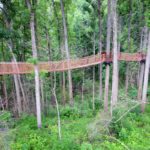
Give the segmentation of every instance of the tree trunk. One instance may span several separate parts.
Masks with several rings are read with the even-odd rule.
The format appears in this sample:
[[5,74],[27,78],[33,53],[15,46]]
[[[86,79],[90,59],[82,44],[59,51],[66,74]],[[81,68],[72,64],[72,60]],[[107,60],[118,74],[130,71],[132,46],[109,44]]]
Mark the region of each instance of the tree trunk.
[[142,90],[143,84],[144,74],[145,66],[144,62],[141,62],[140,67],[139,81],[138,88],[138,101],[141,102],[142,96]]
[[125,86],[125,90],[126,96],[128,94],[129,80],[129,63],[126,63],[126,73]]
[[[5,76],[2,76],[3,92],[4,94],[4,99],[6,103],[6,108],[8,111],[8,95],[7,91],[6,82]],[[5,57],[4,48],[3,38],[2,41],[2,46],[1,44],[2,48],[1,46],[2,50],[2,55],[3,59],[1,60],[5,61]]]
[[15,87],[16,93],[17,105],[18,115],[20,116],[22,112],[21,101],[20,90],[18,81],[17,76],[18,75],[13,75]]
[[84,101],[84,90],[85,78],[85,70],[83,70],[82,83],[81,96],[81,100],[83,104]]
[[[13,75],[15,85],[16,95],[17,103],[18,115],[20,116],[22,112],[21,96],[20,93],[19,82],[19,78],[18,80],[19,76],[20,75],[15,75],[17,74]],[[17,62],[15,57],[13,53],[13,45],[11,39],[8,41],[8,46],[11,54],[12,56],[12,62],[15,63]],[[18,71],[16,70],[18,70],[17,64],[14,68],[14,70]]]
[[63,97],[63,105],[65,105],[66,101],[66,83],[65,72],[62,72],[62,83]]
[[53,93],[56,105],[57,113],[58,129],[58,134],[60,141],[62,137],[61,132],[61,124],[60,115],[59,106],[56,94],[56,74],[54,71],[54,84]]
[[[15,84],[19,84],[20,85],[15,85],[16,89],[17,87],[16,91],[16,93],[18,90],[19,94],[18,93],[15,95],[17,95],[16,97],[20,96],[19,97],[21,98],[21,93],[22,95],[22,100],[20,99],[21,100],[16,100],[21,104],[17,104],[22,108],[18,108],[22,111],[18,114],[20,115],[20,113],[24,111],[25,112],[27,108],[27,99],[26,97],[24,88],[22,83],[20,74],[14,75],[17,77],[14,77],[15,83]],[[11,57],[12,55],[12,60],[15,64],[14,69],[16,72],[19,72],[19,69],[16,63],[17,63],[17,60],[14,53],[13,54],[14,43],[13,45],[13,40],[10,38],[8,42],[8,46],[10,51]],[[6,19],[6,25],[9,30],[13,29],[12,28],[12,24],[11,20],[7,20],[7,16]]]
[[[47,27],[46,29],[46,38],[47,42],[48,54],[48,60],[51,61],[52,61],[52,57],[51,54],[52,56],[51,52],[52,54],[51,47],[51,42],[49,33]],[[50,79],[50,86],[52,89],[53,85],[53,75],[50,71],[49,75]]]
[[23,101],[23,105],[22,103],[23,107],[23,111],[26,112],[28,106],[27,105],[27,100],[23,86],[20,75],[18,75],[18,79],[20,87],[21,93],[22,93]]
[[[20,76],[18,75],[13,75],[15,86],[16,93],[17,105],[18,107],[17,108],[19,117],[22,112],[22,109],[21,98],[20,94],[19,81],[21,86],[21,81],[19,79]],[[8,47],[12,57],[12,62],[15,63],[16,63],[16,59],[14,54],[13,53],[13,43],[11,38],[10,38],[7,43]],[[13,27],[12,26],[11,20],[8,20],[8,18],[4,12],[4,17],[7,29],[9,30]],[[17,72],[18,69],[17,64],[14,68]],[[5,6],[4,4],[4,8],[5,10]]]
[[144,30],[144,36],[143,47],[143,51],[146,51],[147,50],[148,42],[148,29],[145,25]]
[[144,78],[143,90],[142,97],[141,111],[144,112],[146,103],[147,96],[148,82],[149,75],[150,61],[150,32],[149,32],[148,47],[146,59],[145,69]]
[[[131,48],[131,41],[130,43],[131,35],[131,24],[132,10],[132,2],[133,1],[129,0],[130,10],[129,18],[128,31],[128,52],[132,50],[130,50]],[[129,67],[130,67],[128,62],[127,61],[126,68],[126,77],[125,84],[125,88],[126,96],[128,94],[129,82],[129,70],[130,72]]]
[[40,94],[40,90],[39,75],[39,69],[37,65],[34,66],[35,78],[35,88],[36,102],[36,110],[37,120],[37,124],[38,128],[41,128],[42,124],[41,119],[41,109]]
[[[61,75],[61,80],[62,94],[62,102],[64,106],[66,103],[66,75],[64,70]],[[61,50],[60,48],[61,52],[61,56],[63,56],[60,58],[65,59],[65,55],[64,44],[61,44]],[[64,66],[63,65],[63,67],[64,67]]]
[[[67,104],[66,103],[66,78],[65,71],[63,71],[61,75],[61,79],[62,83],[61,81],[62,91],[62,97],[63,105]],[[61,45],[61,51],[62,59],[66,58],[65,57],[65,54],[64,45],[65,44]]]
[[8,110],[8,95],[6,85],[6,81],[4,75],[3,77],[3,88],[4,98],[6,105],[6,110]]
[[[61,7],[62,17],[63,22],[64,36],[64,43],[65,41],[64,46],[65,44],[66,57],[68,61],[67,66],[68,64],[68,68],[70,68],[70,62],[69,64],[70,56],[70,55],[68,43],[68,39],[67,26],[65,15],[64,9],[63,0],[60,0]],[[74,104],[73,98],[72,83],[72,77],[71,70],[68,70],[68,75],[69,89],[69,93],[70,105],[73,106]]]
[[[140,67],[139,65],[140,68],[139,77],[138,92],[138,101],[141,102],[142,97],[142,93],[143,83],[144,77],[145,63],[144,62],[140,62]],[[141,36],[140,51],[141,52],[145,51],[143,50],[146,49],[147,45],[145,44],[148,42],[145,42],[149,39],[147,39],[148,29],[147,27],[144,27],[144,30],[141,30],[144,31],[144,41],[143,38],[143,32],[142,32]]]
[[[95,110],[95,66],[93,66],[93,93],[92,106],[93,110]],[[95,33],[94,31],[93,42],[93,53],[95,56]]]
[[112,85],[112,90],[111,105],[111,113],[112,115],[112,110],[113,106],[117,103],[118,95],[118,57],[117,42],[117,15],[116,10],[117,2],[116,0],[112,0],[112,12],[113,16],[112,14],[113,18],[113,70]]
[[[102,29],[101,16],[101,0],[98,0],[98,11],[99,25],[99,46],[98,44],[99,48],[99,52],[101,55],[102,49],[102,35],[101,37],[102,33]],[[103,96],[102,98],[103,94],[102,96],[103,89],[102,78],[102,64],[100,64],[99,67],[99,83],[100,81],[99,90],[100,100],[102,100]]]
[[[39,68],[37,64],[34,64],[35,80],[35,87],[36,103],[36,108],[37,120],[37,124],[38,128],[41,128],[42,125],[41,120],[41,109],[40,94],[40,85],[39,72]],[[36,39],[35,34],[36,36],[35,31],[35,15],[34,8],[33,10],[31,4],[29,0],[26,0],[28,8],[30,11],[30,24],[31,36],[32,44],[32,48],[33,60],[34,58],[36,62],[38,58],[37,53]]]
[[[62,56],[64,56],[63,51],[61,48],[61,34],[60,30],[61,30],[59,18],[57,12],[55,5],[55,4],[54,0],[52,0],[52,4],[54,9],[54,13],[57,23],[57,31],[58,37],[59,49]],[[65,76],[65,72],[61,72],[63,73],[60,73],[60,84],[61,86],[59,87],[62,87],[62,98],[63,100],[62,101],[64,106],[66,102],[66,87]]]
[[118,19],[118,45],[117,50],[118,48],[118,53],[120,53],[121,45],[120,39],[121,35],[121,31],[122,21],[121,17],[119,18]]
[[[109,58],[110,54],[110,45],[111,31],[111,27],[112,29],[111,24],[111,0],[108,0],[107,6],[108,8],[107,24],[107,34],[106,49],[106,57]],[[110,67],[108,63],[106,65],[106,73],[105,84],[104,99],[104,111],[107,112],[108,110],[108,102],[109,88],[109,81],[110,71]]]
[[44,91],[44,83],[42,82],[44,82],[42,78],[40,78],[40,87],[41,93],[40,91],[41,95],[41,111],[45,112],[44,111],[45,102]]

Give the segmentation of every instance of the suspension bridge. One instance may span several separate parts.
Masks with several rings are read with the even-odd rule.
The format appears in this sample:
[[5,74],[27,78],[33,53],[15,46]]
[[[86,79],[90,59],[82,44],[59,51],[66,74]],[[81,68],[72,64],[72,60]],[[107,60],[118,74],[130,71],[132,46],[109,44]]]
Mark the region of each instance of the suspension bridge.
[[[91,66],[103,63],[111,63],[113,59],[113,56],[111,52],[109,56],[104,52],[100,53],[102,54],[98,53],[98,54],[85,57],[81,58],[65,60],[55,61],[41,62],[37,64],[35,64],[39,67],[39,71],[52,72],[61,72],[63,71],[75,69],[88,67]],[[34,71],[34,64],[26,62],[0,62],[0,75],[19,74],[26,74],[33,73]],[[122,53],[118,53],[118,61],[137,62],[145,61],[146,55],[146,54],[140,52],[136,53],[126,53],[120,52]]]

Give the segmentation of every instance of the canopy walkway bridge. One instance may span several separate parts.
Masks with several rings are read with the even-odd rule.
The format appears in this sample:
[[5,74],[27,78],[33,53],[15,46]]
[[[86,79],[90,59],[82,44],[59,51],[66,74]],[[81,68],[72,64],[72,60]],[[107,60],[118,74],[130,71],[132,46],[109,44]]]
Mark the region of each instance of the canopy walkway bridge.
[[[100,53],[102,54],[98,53],[97,55],[93,55],[81,58],[67,60],[53,61],[45,62],[41,62],[37,64],[39,68],[40,71],[51,72],[58,72],[75,69],[88,67],[91,66],[98,64],[105,63],[111,63],[112,61],[112,54],[111,54],[108,56],[107,57],[105,52]],[[34,64],[25,62],[0,62],[0,75],[17,74],[26,74],[33,73],[34,71]],[[146,55],[142,53],[138,52],[140,53],[119,53],[118,56],[118,60],[121,61],[132,61],[137,62],[144,61],[146,57]]]

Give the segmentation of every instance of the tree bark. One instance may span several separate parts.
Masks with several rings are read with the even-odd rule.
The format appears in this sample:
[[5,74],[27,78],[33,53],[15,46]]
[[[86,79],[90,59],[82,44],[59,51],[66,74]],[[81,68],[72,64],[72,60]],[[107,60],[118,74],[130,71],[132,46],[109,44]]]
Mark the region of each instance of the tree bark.
[[[144,77],[145,63],[144,62],[140,62],[140,67],[139,65],[140,68],[139,77],[138,92],[138,101],[141,102],[142,97],[142,93],[143,83]],[[142,32],[141,36],[140,51],[141,52],[145,51],[143,50],[146,49],[147,46],[146,45],[148,31],[147,27],[144,27],[144,29],[142,31],[144,31],[144,41],[143,38],[143,32]]]
[[142,96],[142,90],[143,84],[144,74],[145,66],[144,62],[141,62],[140,67],[139,81],[138,90],[138,101],[141,102]]
[[[52,0],[52,4],[54,9],[54,13],[57,23],[57,31],[58,37],[59,49],[62,56],[64,56],[63,51],[61,48],[61,34],[60,30],[61,30],[59,18],[57,12],[55,5],[55,4],[54,0]],[[65,72],[61,72],[63,73],[60,73],[60,85],[62,88],[62,98],[63,100],[62,101],[64,106],[66,102],[66,87],[65,76]]]
[[[61,7],[62,17],[63,22],[64,36],[64,43],[65,47],[66,57],[68,61],[67,66],[68,64],[68,69],[70,65],[69,61],[70,59],[70,55],[68,43],[68,39],[67,26],[65,15],[64,9],[63,0],[60,0]],[[68,70],[68,75],[69,89],[69,93],[70,105],[73,106],[74,104],[73,98],[72,83],[72,77],[71,70]]]
[[118,45],[117,50],[118,48],[118,53],[120,53],[121,45],[120,39],[121,35],[121,30],[122,26],[121,28],[122,24],[122,19],[121,18],[122,17],[118,18]]
[[[132,50],[130,50],[131,48],[131,41],[130,43],[131,35],[131,24],[132,10],[132,2],[133,1],[129,0],[129,4],[130,8],[129,7],[130,11],[129,18],[128,31],[128,52]],[[130,67],[128,62],[127,61],[126,68],[126,77],[125,84],[125,88],[126,96],[128,94],[129,82],[129,70],[130,72],[129,67]]]
[[66,83],[65,72],[62,72],[62,90],[63,94],[62,92],[63,96],[63,105],[65,105],[66,101]]
[[84,101],[84,90],[85,78],[85,70],[83,70],[82,83],[81,96],[81,100],[83,104]]
[[56,94],[56,74],[54,71],[54,84],[53,93],[56,105],[57,113],[58,129],[58,134],[60,141],[62,137],[61,130],[61,122],[60,115],[59,106]]
[[112,85],[112,90],[111,105],[111,115],[112,113],[112,109],[114,105],[116,105],[118,97],[118,57],[117,42],[117,15],[116,10],[117,2],[116,0],[112,0],[112,12],[113,16],[112,14],[113,18],[113,70]]
[[[46,30],[46,38],[47,42],[48,54],[48,60],[51,61],[52,61],[51,52],[52,54],[51,46],[51,42],[49,33],[47,27]],[[50,81],[50,87],[53,87],[53,74],[51,73],[49,73]]]
[[[62,100],[64,106],[66,103],[66,75],[64,70],[61,75],[61,79],[62,93]],[[66,58],[65,57],[65,55],[64,44],[61,44],[61,51],[62,59]]]
[[[35,78],[35,88],[36,104],[36,108],[37,120],[37,124],[38,128],[41,128],[42,124],[41,119],[41,109],[40,94],[40,85],[39,72],[39,68],[37,64],[35,62],[34,66]],[[36,36],[35,31],[35,13],[33,9],[32,8],[31,4],[29,0],[26,0],[28,8],[30,11],[30,24],[31,36],[32,46],[32,50],[33,60],[34,58],[36,62],[38,58],[37,53],[36,39],[35,34]]]
[[146,59],[145,69],[144,78],[143,89],[142,98],[141,111],[144,112],[146,104],[147,95],[148,83],[149,75],[150,61],[150,32],[149,32],[148,47]]
[[8,110],[8,95],[6,85],[6,81],[4,76],[1,76],[1,82],[2,80],[1,85],[2,89],[1,87],[2,93],[2,97],[3,101],[2,101],[6,110]]
[[[18,75],[13,75],[15,86],[16,93],[17,105],[18,115],[20,116],[22,112],[22,109],[21,98],[19,84],[22,85],[21,83],[20,76]],[[9,13],[8,15],[6,11],[7,9],[5,8],[5,4],[4,6],[3,12],[4,16],[4,19],[6,26],[7,29],[10,30],[12,29],[12,24],[11,20],[8,20],[8,17]],[[11,55],[12,56],[12,60],[10,60],[14,63],[15,63],[17,62],[14,54],[13,53],[13,43],[11,38],[9,38],[7,42],[8,47]],[[17,72],[18,70],[18,68],[16,64],[14,68]],[[23,94],[23,91],[22,92]]]
[[[99,48],[99,52],[101,55],[102,49],[102,35],[101,37],[102,33],[102,29],[101,14],[101,0],[98,0],[98,11],[99,25],[99,46],[98,44]],[[102,64],[100,64],[99,67],[99,83],[100,81],[99,86],[99,91],[100,101],[103,97],[101,96],[103,96],[102,94],[103,90],[102,77]]]
[[[95,66],[93,66],[93,93],[92,106],[93,110],[95,110]],[[95,33],[94,31],[93,42],[93,53],[95,56]]]
[[42,82],[44,82],[42,78],[40,78],[40,87],[41,93],[40,91],[41,95],[41,111],[45,112],[44,111],[45,107],[44,109],[45,103],[44,90],[44,83]]
[[[2,76],[2,83],[3,87],[4,99],[6,103],[6,108],[8,111],[8,96],[7,89],[5,76]],[[4,48],[3,38],[2,40],[2,55],[3,59],[1,60],[5,61],[5,57]]]
[[[15,85],[16,95],[17,103],[18,115],[20,116],[22,112],[22,108],[21,97],[20,92],[19,81],[22,82],[19,80],[20,76],[15,74],[16,75],[13,75]],[[15,63],[17,62],[14,54],[13,53],[13,44],[11,38],[8,42],[8,46],[11,54],[12,56],[12,62]],[[18,71],[18,69],[17,65],[15,65],[14,70]],[[21,86],[21,83],[20,84]]]
[[[111,0],[108,0],[107,7],[108,7],[107,10],[108,8],[107,21],[107,34],[106,49],[106,57],[109,58],[110,54],[110,45],[111,31],[111,27],[112,29],[111,24]],[[106,64],[106,73],[105,84],[104,99],[104,111],[107,112],[108,112],[108,103],[109,87],[109,82],[110,72],[110,68],[109,64]]]

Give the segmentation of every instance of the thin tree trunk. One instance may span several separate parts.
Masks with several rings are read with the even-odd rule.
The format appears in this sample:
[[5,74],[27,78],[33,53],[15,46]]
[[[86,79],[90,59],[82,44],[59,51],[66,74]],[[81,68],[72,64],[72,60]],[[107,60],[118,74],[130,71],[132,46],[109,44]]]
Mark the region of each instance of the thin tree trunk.
[[144,78],[143,90],[142,97],[141,111],[144,112],[147,98],[147,94],[148,84],[149,75],[150,61],[150,32],[149,32],[148,47],[146,59],[145,69]]
[[[41,125],[41,110],[40,95],[40,91],[39,76],[39,70],[38,65],[36,65],[34,66],[35,74],[35,88],[36,102],[37,116],[37,120],[38,126],[40,129]],[[32,20],[32,16],[34,19],[34,13],[32,13],[31,16],[31,30],[32,44],[33,58],[37,59],[37,54],[36,43],[35,36],[34,25],[34,21]]]
[[[20,93],[19,82],[19,78],[18,80],[19,76],[20,75],[15,75],[17,74],[13,75],[15,85],[16,95],[17,103],[18,115],[20,116],[22,112],[21,96]],[[16,62],[15,63],[17,62],[12,50],[13,50],[13,45],[11,39],[10,39],[8,43],[8,46],[12,56],[12,62]],[[14,68],[14,70],[15,70],[19,71],[18,70],[17,64]]]
[[[66,78],[65,71],[63,71],[61,75],[63,75],[61,77],[62,81],[62,85],[61,83],[62,89],[62,97],[63,105],[67,104],[66,103]],[[65,57],[64,43],[61,47],[61,51],[62,59],[66,58]]]
[[[37,124],[38,128],[41,128],[42,124],[41,119],[41,109],[40,94],[40,85],[39,72],[39,68],[37,64],[34,64],[35,80],[35,87],[36,103],[36,108],[37,120]],[[32,50],[33,58],[37,61],[38,58],[37,53],[36,39],[35,34],[36,36],[35,31],[35,13],[33,9],[32,8],[31,4],[29,0],[26,0],[28,8],[30,11],[30,26],[31,34],[32,46]]]
[[[52,60],[51,51],[52,53],[51,48],[51,42],[49,33],[47,27],[46,29],[46,38],[47,42],[48,54],[48,60],[51,61],[52,61]],[[50,87],[53,87],[53,74],[51,73],[49,73],[50,81]]]
[[146,51],[147,50],[148,42],[148,29],[145,25],[144,29],[145,27],[144,32],[144,36],[143,47],[143,51]]
[[41,109],[40,94],[40,90],[39,75],[39,69],[37,65],[34,66],[35,76],[35,88],[36,102],[36,110],[37,120],[37,124],[38,128],[41,128],[42,124],[41,119]]
[[112,109],[114,105],[116,105],[118,97],[118,57],[117,42],[117,15],[116,10],[117,2],[116,0],[112,0],[112,8],[113,16],[112,14],[113,18],[113,70],[112,85],[112,90],[111,105],[111,116],[112,114]]
[[[120,54],[121,46],[120,35],[121,37],[121,19],[122,18],[118,17],[118,33],[117,31],[118,37],[118,38],[117,42],[118,40],[117,45],[117,50],[118,54]],[[119,62],[118,65],[118,86],[119,84],[119,80],[120,82],[119,77],[120,77],[119,74]]]
[[[61,48],[61,35],[60,28],[61,30],[59,18],[57,12],[54,0],[52,0],[52,4],[54,9],[54,13],[57,23],[57,31],[58,37],[59,49],[61,53],[62,57],[64,55],[63,52],[63,50]],[[63,73],[60,73],[60,84],[61,86],[59,87],[62,87],[62,96],[63,100],[61,101],[63,101],[63,105],[65,105],[66,101],[66,89],[65,76],[65,72],[61,72]]]
[[44,99],[44,88],[43,79],[41,77],[40,81],[40,85],[41,89],[40,87],[41,93],[41,110],[44,111],[44,105],[45,107],[44,101],[45,97]]
[[145,66],[144,62],[141,62],[140,69],[139,79],[138,92],[138,101],[141,102],[142,96],[142,90],[143,84],[144,74]]
[[143,48],[143,40],[144,32],[145,28],[142,28],[141,32],[140,45],[140,51],[144,51],[142,50]]
[[[128,32],[128,52],[132,50],[130,50],[131,48],[131,41],[130,43],[131,35],[131,24],[132,10],[132,2],[133,1],[129,0],[130,10],[129,19]],[[126,96],[128,94],[129,82],[129,70],[130,72],[129,68],[129,66],[130,68],[129,63],[127,63],[126,68],[126,77],[125,84],[125,88]]]
[[[138,101],[141,102],[142,96],[142,90],[143,86],[144,74],[145,66],[145,62],[141,61],[143,62],[140,62],[140,67],[139,65],[140,68],[139,77],[138,92]],[[147,27],[144,27],[144,30],[141,30],[144,31],[144,41],[143,38],[143,32],[142,32],[141,36],[140,51],[141,52],[143,52],[144,48],[145,50],[147,46],[146,45],[146,41],[148,40],[147,37],[148,31]]]
[[18,115],[20,116],[22,112],[21,101],[20,90],[18,81],[17,76],[18,75],[13,75],[15,85],[16,95],[17,103]]
[[65,105],[66,101],[66,84],[65,80],[66,82],[65,76],[65,72],[62,72],[62,83],[63,97],[63,105]]
[[[62,94],[62,100],[64,106],[66,103],[66,78],[65,71],[63,71],[61,75],[61,80]],[[61,51],[62,59],[66,58],[65,57],[65,54],[64,45],[65,44],[61,45]]]
[[[22,111],[24,112],[28,112],[26,110],[28,109],[28,105],[26,104],[28,104],[27,99],[25,92],[25,90],[23,86],[23,83],[21,79],[22,79],[20,74],[17,74],[17,78],[19,83],[20,90],[22,95],[21,94],[22,98]],[[13,58],[14,62],[17,63],[17,61],[14,53],[13,52],[12,50],[11,53],[11,54]],[[21,61],[23,60],[21,59],[22,57],[20,53],[19,54],[19,49],[17,55],[20,57],[18,57],[20,62]],[[15,67],[15,69],[18,73],[19,72],[19,68],[18,67],[16,63]],[[11,40],[10,42],[11,44],[13,48],[14,46],[13,41],[10,39]]]
[[85,70],[83,70],[82,83],[81,96],[81,100],[83,104],[84,101],[84,88],[85,76]]
[[[26,74],[23,79],[22,77],[22,81],[21,82],[23,87],[24,84],[24,93],[25,99],[27,101],[23,101],[23,105],[25,105],[25,112],[29,113],[30,111],[29,112],[30,106],[30,97],[27,92],[27,89],[25,87],[28,87],[26,86],[25,86],[27,78],[26,79]],[[20,77],[21,77],[21,76],[20,75]]]
[[125,90],[126,96],[128,94],[129,80],[129,63],[126,63],[126,73],[125,86]]
[[93,93],[92,91],[93,95],[92,102],[92,107],[94,111],[95,109],[95,66],[93,66]]
[[27,105],[27,100],[23,86],[23,84],[22,84],[20,75],[18,75],[18,79],[21,91],[23,99],[23,107],[24,109],[22,110],[26,111],[28,106]]
[[[68,43],[68,39],[67,26],[65,15],[64,9],[63,0],[60,0],[61,8],[63,23],[64,35],[65,49],[66,53],[66,57],[68,61],[67,66],[68,64],[68,68],[70,68],[70,62],[69,64],[70,56],[70,55]],[[74,104],[73,98],[72,83],[72,76],[71,71],[72,70],[68,69],[68,75],[69,89],[69,93],[70,105],[73,106]]]
[[[18,105],[18,113],[19,117],[22,111],[22,106],[21,102],[20,89],[21,87],[21,90],[23,98],[24,103],[26,103],[26,98],[25,96],[23,87],[21,81],[19,73],[18,75],[12,75],[14,76],[14,80],[16,91],[16,97]],[[12,58],[12,62],[16,63],[17,62],[15,56],[13,52],[13,42],[11,38],[8,40],[8,47],[10,51]],[[6,26],[8,30],[12,29],[12,24],[11,20],[8,20],[8,19],[5,13],[4,12]],[[16,66],[15,64],[14,70],[19,71],[18,68],[17,64]],[[19,86],[20,84],[20,88]]]
[[[101,0],[98,0],[98,11],[99,25],[99,52],[101,55],[102,49],[102,35],[101,37],[102,33],[102,29],[101,16]],[[103,91],[102,77],[102,64],[100,64],[99,67],[99,80],[100,84],[99,87],[99,91],[100,101],[102,98],[102,91],[103,93],[102,89]]]
[[121,29],[122,23],[121,25],[122,21],[121,18],[122,17],[118,18],[118,45],[117,50],[118,48],[118,53],[120,53],[121,45],[120,39],[121,35]]
[[[47,43],[48,53],[48,60],[51,61],[52,61],[51,52],[51,45],[50,36],[47,28],[47,26],[45,30]],[[47,111],[48,113],[48,108],[49,106],[47,102],[47,93],[46,96],[46,101],[44,103],[44,114],[48,115],[46,114],[48,114]],[[50,82],[49,87],[50,85],[50,90],[53,86],[53,76],[51,72],[49,72],[49,76]]]
[[[15,85],[16,95],[17,104],[18,108],[17,106],[18,112],[19,117],[22,112],[21,98],[20,93],[19,82],[21,82],[19,79],[19,75],[13,75]],[[16,59],[14,54],[13,53],[13,43],[11,38],[10,38],[7,43],[8,45],[9,50],[12,56],[12,62],[15,62],[16,64]],[[9,31],[12,27],[11,21],[9,20],[7,20],[7,17],[4,12],[6,26],[8,30],[9,28]],[[18,71],[18,69],[17,64],[14,69]],[[21,86],[21,83],[20,84]]]
[[6,108],[8,111],[8,95],[6,85],[6,81],[4,75],[3,77],[3,87],[4,99],[6,104]]
[[[95,110],[95,66],[93,66],[93,93],[92,106],[93,110]],[[94,31],[93,42],[93,53],[95,56],[95,33]]]
[[61,124],[60,115],[59,106],[56,94],[56,74],[54,71],[54,84],[53,93],[56,105],[57,112],[58,124],[58,134],[60,141],[62,136],[61,133]]
[[52,0],[53,10],[54,8],[54,13],[57,23],[57,30],[58,38],[59,48],[60,51],[61,47],[61,37],[60,34],[61,36],[60,32],[61,26],[60,28],[60,23],[57,12],[55,5],[55,4],[54,0]]
[[[108,7],[107,26],[107,34],[106,49],[106,57],[109,58],[110,54],[110,45],[111,31],[111,27],[112,29],[111,24],[111,0],[108,0],[107,7]],[[108,112],[108,102],[109,88],[109,81],[110,71],[110,67],[108,63],[106,65],[106,73],[105,84],[104,99],[104,111],[107,112]]]
[[[4,99],[6,103],[6,108],[8,111],[8,95],[7,91],[6,82],[5,76],[2,76],[2,80],[3,84],[2,82],[3,86]],[[5,56],[4,49],[3,38],[2,41],[2,50],[1,48],[2,52],[3,61],[5,61]]]

